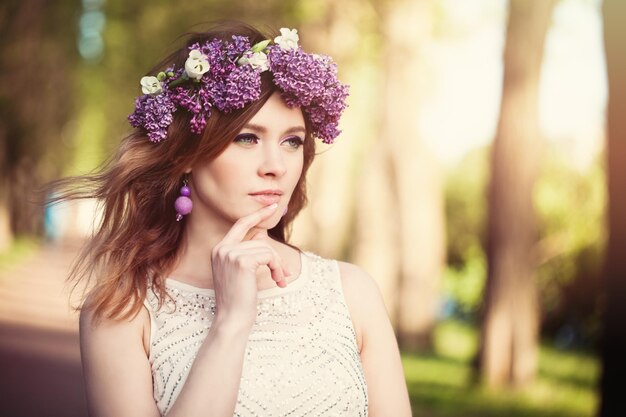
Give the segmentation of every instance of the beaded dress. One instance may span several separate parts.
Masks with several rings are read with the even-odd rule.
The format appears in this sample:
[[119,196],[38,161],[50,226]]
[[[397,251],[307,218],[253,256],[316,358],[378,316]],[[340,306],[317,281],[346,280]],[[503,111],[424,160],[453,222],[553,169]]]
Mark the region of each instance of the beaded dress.
[[[246,346],[239,390],[234,417],[329,416],[366,417],[368,405],[367,388],[358,350],[355,333],[343,293],[337,261],[322,258],[310,252],[301,252],[301,271],[299,277],[285,288],[276,287],[259,291],[258,313]],[[202,289],[167,278],[165,287],[175,302],[168,299],[159,310],[157,296],[150,289],[144,302],[150,314],[151,322],[150,353],[154,398],[162,415],[166,414],[175,401],[187,377],[198,350],[206,337],[215,313],[215,298],[213,289]]]

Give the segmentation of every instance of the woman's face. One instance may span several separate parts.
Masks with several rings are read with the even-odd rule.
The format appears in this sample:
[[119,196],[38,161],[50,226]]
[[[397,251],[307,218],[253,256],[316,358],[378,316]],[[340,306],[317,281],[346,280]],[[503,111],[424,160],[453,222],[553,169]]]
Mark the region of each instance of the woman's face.
[[299,107],[287,108],[279,93],[274,93],[258,112],[244,127],[223,152],[211,162],[198,164],[192,168],[191,175],[192,198],[194,205],[191,216],[198,217],[222,219],[230,223],[263,207],[275,202],[279,205],[274,214],[257,227],[268,229],[274,227],[278,222],[288,204],[293,191],[301,175],[303,166],[303,142],[305,138],[305,127],[303,115]]

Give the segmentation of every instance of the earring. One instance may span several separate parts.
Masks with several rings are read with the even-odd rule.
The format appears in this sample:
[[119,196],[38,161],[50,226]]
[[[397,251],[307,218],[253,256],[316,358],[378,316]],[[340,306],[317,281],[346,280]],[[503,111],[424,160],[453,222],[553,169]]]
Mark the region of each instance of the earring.
[[187,181],[186,177],[183,181],[183,185],[180,190],[180,195],[175,201],[174,207],[175,207],[177,213],[176,218],[177,222],[181,220],[183,216],[189,214],[192,210],[193,206],[193,202],[189,197],[191,193],[190,189],[187,185]]

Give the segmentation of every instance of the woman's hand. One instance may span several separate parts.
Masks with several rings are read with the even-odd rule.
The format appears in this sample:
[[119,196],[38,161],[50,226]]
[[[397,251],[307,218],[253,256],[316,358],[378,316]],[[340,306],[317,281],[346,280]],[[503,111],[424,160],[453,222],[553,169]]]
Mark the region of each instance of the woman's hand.
[[276,209],[277,203],[265,207],[247,216],[241,218],[235,223],[224,237],[212,250],[212,266],[213,282],[216,300],[216,323],[232,325],[248,330],[253,326],[257,315],[257,285],[256,274],[259,267],[266,266],[270,269],[272,279],[281,287],[286,286],[285,277],[289,275],[278,253],[269,245],[262,232],[253,235],[251,240],[243,241],[249,230],[272,215]]

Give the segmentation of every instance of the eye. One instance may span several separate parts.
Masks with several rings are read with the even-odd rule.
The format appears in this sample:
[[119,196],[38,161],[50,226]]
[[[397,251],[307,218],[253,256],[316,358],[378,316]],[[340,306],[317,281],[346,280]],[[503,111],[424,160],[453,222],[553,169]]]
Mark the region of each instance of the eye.
[[258,143],[259,139],[255,134],[249,133],[244,133],[236,136],[233,142],[242,144],[247,145],[255,144]]
[[303,145],[304,141],[303,139],[297,136],[293,136],[288,138],[282,143],[287,143],[291,148],[297,149],[301,146]]

